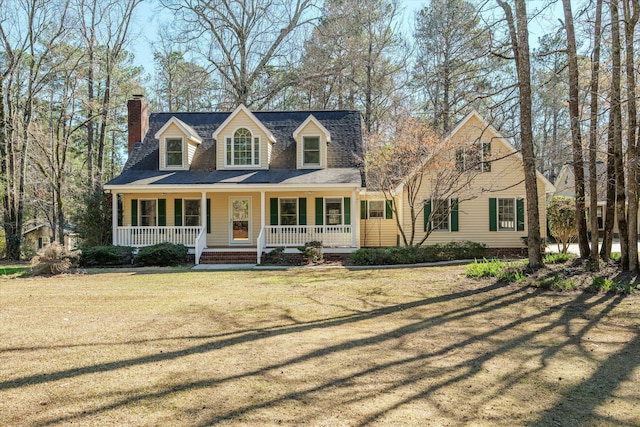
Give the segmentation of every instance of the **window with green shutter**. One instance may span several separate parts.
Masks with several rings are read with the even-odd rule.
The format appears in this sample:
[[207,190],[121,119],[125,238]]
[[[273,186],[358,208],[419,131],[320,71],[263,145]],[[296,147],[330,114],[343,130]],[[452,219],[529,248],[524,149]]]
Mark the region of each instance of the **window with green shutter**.
[[316,198],[315,201],[315,221],[316,225],[323,225],[324,223],[324,199],[322,198]]
[[426,232],[430,230],[430,226],[431,222],[430,220],[431,214],[431,202],[432,201],[428,200],[424,202],[424,207],[423,211],[424,215],[424,231]]
[[157,222],[158,226],[166,227],[166,199],[158,199],[157,201],[158,205]]
[[454,198],[450,199],[451,204],[450,213],[450,230],[451,232],[455,232],[459,231],[459,215],[458,217],[459,208],[458,199]]
[[299,198],[298,201],[298,208],[299,212],[298,225],[307,225],[307,199],[305,198]]
[[132,199],[131,202],[131,225],[133,226],[137,226],[138,224],[138,200],[136,199]]
[[182,199],[174,199],[174,222],[175,226],[182,226]]
[[495,198],[489,198],[489,230],[492,231],[497,231],[497,199]]
[[393,200],[386,200],[385,203],[385,219],[393,219]]

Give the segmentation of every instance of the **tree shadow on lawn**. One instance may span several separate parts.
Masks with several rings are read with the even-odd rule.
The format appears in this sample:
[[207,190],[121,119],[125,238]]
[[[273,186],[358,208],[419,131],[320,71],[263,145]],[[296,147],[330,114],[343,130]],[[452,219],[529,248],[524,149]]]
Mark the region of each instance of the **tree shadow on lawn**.
[[[440,390],[473,378],[484,370],[488,362],[492,362],[514,349],[528,344],[545,333],[560,329],[564,331],[562,342],[544,345],[540,354],[530,357],[540,361],[538,369],[527,369],[524,364],[520,371],[502,380],[498,391],[480,400],[470,412],[475,413],[498,394],[508,394],[512,386],[536,371],[542,370],[549,360],[568,347],[577,346],[582,357],[591,358],[591,354],[583,345],[583,337],[619,304],[623,297],[604,296],[582,293],[572,299],[550,305],[545,309],[453,342],[437,349],[371,366],[312,387],[281,394],[273,399],[268,397],[257,403],[243,404],[236,409],[214,414],[198,424],[204,426],[237,419],[264,409],[275,408],[286,402],[299,401],[332,389],[350,386],[356,381],[384,372],[405,368],[408,374],[387,384],[374,394],[388,394],[411,387],[411,393],[400,394],[404,397],[352,421],[361,426],[382,421],[384,417],[413,402],[429,399]],[[238,336],[216,340],[177,351],[25,377],[0,383],[0,390],[13,388],[174,359],[201,353],[213,352],[226,347],[263,340],[274,337],[345,325],[372,319],[383,321],[384,316],[424,309],[433,304],[461,300],[458,308],[432,314],[408,324],[386,332],[331,345],[257,369],[221,378],[186,382],[157,391],[133,394],[115,402],[74,414],[66,415],[44,421],[38,425],[48,425],[75,420],[128,406],[134,403],[164,398],[180,392],[212,388],[234,381],[253,378],[316,359],[356,349],[374,346],[421,333],[459,321],[473,322],[475,316],[490,315],[510,306],[525,303],[545,292],[495,283],[482,288],[429,298],[358,313],[288,326],[240,331]],[[621,381],[625,380],[640,362],[637,357],[629,360],[627,351],[639,350],[638,334],[623,350],[609,360],[624,359],[627,363],[623,374],[611,371],[613,364],[608,361],[603,362],[586,384],[596,383],[606,376],[608,386],[600,398],[592,401],[588,414],[577,414],[565,408],[562,402],[539,415],[540,426],[550,419],[589,419],[597,405],[605,400]],[[422,386],[425,370],[413,370],[414,365],[428,366],[431,362],[461,351],[468,351],[473,355],[472,346],[487,341],[499,342],[492,349],[447,366],[447,375],[442,375],[427,387]],[[588,310],[594,310],[604,304],[603,308],[575,333],[572,329],[572,321],[584,319],[583,314]],[[501,335],[525,328],[533,329],[501,341]],[[464,306],[465,298],[484,294],[483,299]],[[455,411],[441,408],[442,416],[456,419]],[[352,399],[366,399],[374,396],[365,394]],[[555,316],[560,311],[559,318],[545,322],[546,318]],[[563,395],[569,399],[571,390]]]

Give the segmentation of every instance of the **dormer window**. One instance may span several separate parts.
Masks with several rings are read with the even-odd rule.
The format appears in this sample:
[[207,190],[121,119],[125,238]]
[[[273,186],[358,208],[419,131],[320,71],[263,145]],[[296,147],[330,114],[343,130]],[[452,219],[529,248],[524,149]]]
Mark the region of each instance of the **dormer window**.
[[182,138],[165,138],[166,150],[166,167],[170,168],[173,167],[181,168],[183,165],[183,142]]
[[233,138],[226,138],[225,152],[226,166],[260,166],[260,138],[257,136],[254,137],[250,130],[246,128],[240,128],[235,131]]
[[303,166],[320,166],[320,136],[303,136]]

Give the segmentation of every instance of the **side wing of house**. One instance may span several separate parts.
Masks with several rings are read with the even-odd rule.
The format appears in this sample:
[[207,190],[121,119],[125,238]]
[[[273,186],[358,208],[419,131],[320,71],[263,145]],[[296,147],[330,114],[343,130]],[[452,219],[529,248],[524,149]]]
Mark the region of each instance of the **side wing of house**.
[[[463,169],[458,189],[447,194],[446,201],[436,196],[442,189],[433,194],[439,179],[438,170],[429,170],[428,164],[418,199],[421,212],[416,225],[417,241],[423,238],[428,228],[432,230],[425,244],[469,241],[485,243],[488,248],[523,248],[525,244],[523,238],[527,236],[526,199],[523,164],[520,154],[491,126],[474,111],[464,119],[448,136],[453,148],[447,155],[456,156],[457,166]],[[542,236],[546,236],[546,195],[553,191],[553,185],[538,172],[538,196],[540,232]],[[410,230],[411,216],[406,193],[402,195],[403,226],[405,230]],[[477,148],[475,150],[461,151],[460,146]],[[473,162],[469,157],[472,152]]]

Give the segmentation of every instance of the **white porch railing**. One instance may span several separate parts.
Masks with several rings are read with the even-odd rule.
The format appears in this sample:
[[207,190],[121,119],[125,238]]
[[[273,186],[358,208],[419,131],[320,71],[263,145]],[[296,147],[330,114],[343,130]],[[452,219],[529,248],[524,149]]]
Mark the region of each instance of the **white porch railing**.
[[[320,241],[324,247],[347,246],[352,247],[352,225],[337,225],[335,226],[265,226],[262,232],[264,233],[264,247],[291,247],[304,246],[305,243],[313,241]],[[260,246],[258,246],[259,251],[260,253]]]
[[196,240],[199,236],[200,232],[203,227],[199,226],[159,227],[161,226],[150,227],[146,226],[124,226],[115,228],[114,244],[124,246],[140,247],[153,245],[166,242],[177,244],[182,244],[186,246],[192,247],[196,244]]
[[200,258],[206,246],[206,231],[205,233],[206,228],[202,227],[195,241],[195,263],[197,266],[200,262]]
[[265,237],[265,231],[263,227],[260,232],[257,239],[257,264],[261,264],[261,256],[266,244]]

